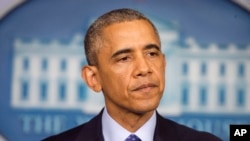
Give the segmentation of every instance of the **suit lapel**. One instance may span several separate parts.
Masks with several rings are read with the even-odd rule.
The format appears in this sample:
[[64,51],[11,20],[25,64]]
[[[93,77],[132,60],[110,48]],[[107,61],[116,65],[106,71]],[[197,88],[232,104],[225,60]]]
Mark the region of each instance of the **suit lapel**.
[[99,113],[99,114],[86,124],[82,129],[77,137],[75,141],[104,141],[103,135],[102,132],[102,126],[101,122],[103,110]]
[[162,117],[157,113],[157,120],[156,127],[154,135],[154,141],[179,141],[179,137],[178,136],[174,125],[169,120],[165,119]]

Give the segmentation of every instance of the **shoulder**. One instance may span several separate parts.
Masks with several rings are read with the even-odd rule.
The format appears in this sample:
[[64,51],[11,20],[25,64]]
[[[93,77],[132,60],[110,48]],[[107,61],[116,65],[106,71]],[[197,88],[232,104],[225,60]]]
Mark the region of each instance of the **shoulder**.
[[83,124],[74,128],[68,130],[56,135],[51,136],[42,140],[43,141],[62,141],[75,140],[75,139],[79,134],[84,127],[85,129],[85,127],[87,123]]
[[42,140],[43,141],[77,141],[81,138],[83,138],[88,139],[88,138],[93,140],[98,137],[102,135],[100,132],[101,132],[101,114],[99,114],[88,122],[63,132],[56,135],[51,136]]
[[181,137],[186,140],[199,141],[199,140],[206,141],[221,141],[221,139],[220,139],[214,135],[210,133],[202,131],[195,130],[186,126],[176,123],[172,123],[175,124],[176,130],[179,135],[179,137]]
[[[201,141],[199,140],[206,141],[221,141],[221,139],[220,139],[214,135],[210,133],[201,131],[198,131],[188,127],[180,124],[171,120],[163,118],[163,117],[158,114],[157,119],[157,125],[158,127],[157,132],[163,132],[161,131],[170,132],[169,135],[170,135],[176,139],[174,140],[185,141],[191,141],[189,140],[196,141]],[[162,134],[164,137],[163,133]],[[166,133],[165,134],[166,136]]]

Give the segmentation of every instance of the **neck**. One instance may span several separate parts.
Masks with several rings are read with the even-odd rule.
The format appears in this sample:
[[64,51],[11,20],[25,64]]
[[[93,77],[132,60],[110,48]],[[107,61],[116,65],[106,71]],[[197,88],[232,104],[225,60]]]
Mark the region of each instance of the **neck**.
[[112,110],[107,107],[106,106],[108,114],[118,123],[124,128],[130,132],[135,132],[148,121],[153,114],[154,112],[154,110],[147,112],[143,113],[139,113],[133,112],[126,110],[117,110],[117,111],[113,109]]

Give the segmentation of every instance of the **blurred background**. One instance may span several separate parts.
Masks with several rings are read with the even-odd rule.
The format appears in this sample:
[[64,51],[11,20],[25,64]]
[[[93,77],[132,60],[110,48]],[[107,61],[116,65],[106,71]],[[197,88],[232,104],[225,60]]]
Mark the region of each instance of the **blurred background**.
[[166,117],[195,129],[212,133],[225,140],[229,140],[229,124],[250,124],[250,4],[249,0],[190,0],[186,1],[180,0],[107,0],[103,1],[95,0],[0,0],[0,133],[0,141],[14,141],[19,140],[31,141],[38,140],[63,131],[78,125],[87,121],[99,112],[104,106],[102,94],[91,91],[83,82],[80,74],[81,68],[86,62],[83,47],[83,37],[90,23],[100,15],[110,10],[124,7],[136,9],[144,13],[152,20],[158,29],[161,37],[163,51],[168,62],[166,72],[166,88],[158,111]]

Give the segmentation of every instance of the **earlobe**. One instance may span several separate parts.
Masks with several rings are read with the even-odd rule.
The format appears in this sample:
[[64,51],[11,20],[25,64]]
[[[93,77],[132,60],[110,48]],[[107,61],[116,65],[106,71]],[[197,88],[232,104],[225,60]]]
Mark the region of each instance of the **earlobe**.
[[100,80],[98,75],[98,71],[96,67],[94,66],[84,66],[82,69],[81,75],[83,79],[88,86],[89,87],[96,92],[100,92],[102,88],[101,85]]

